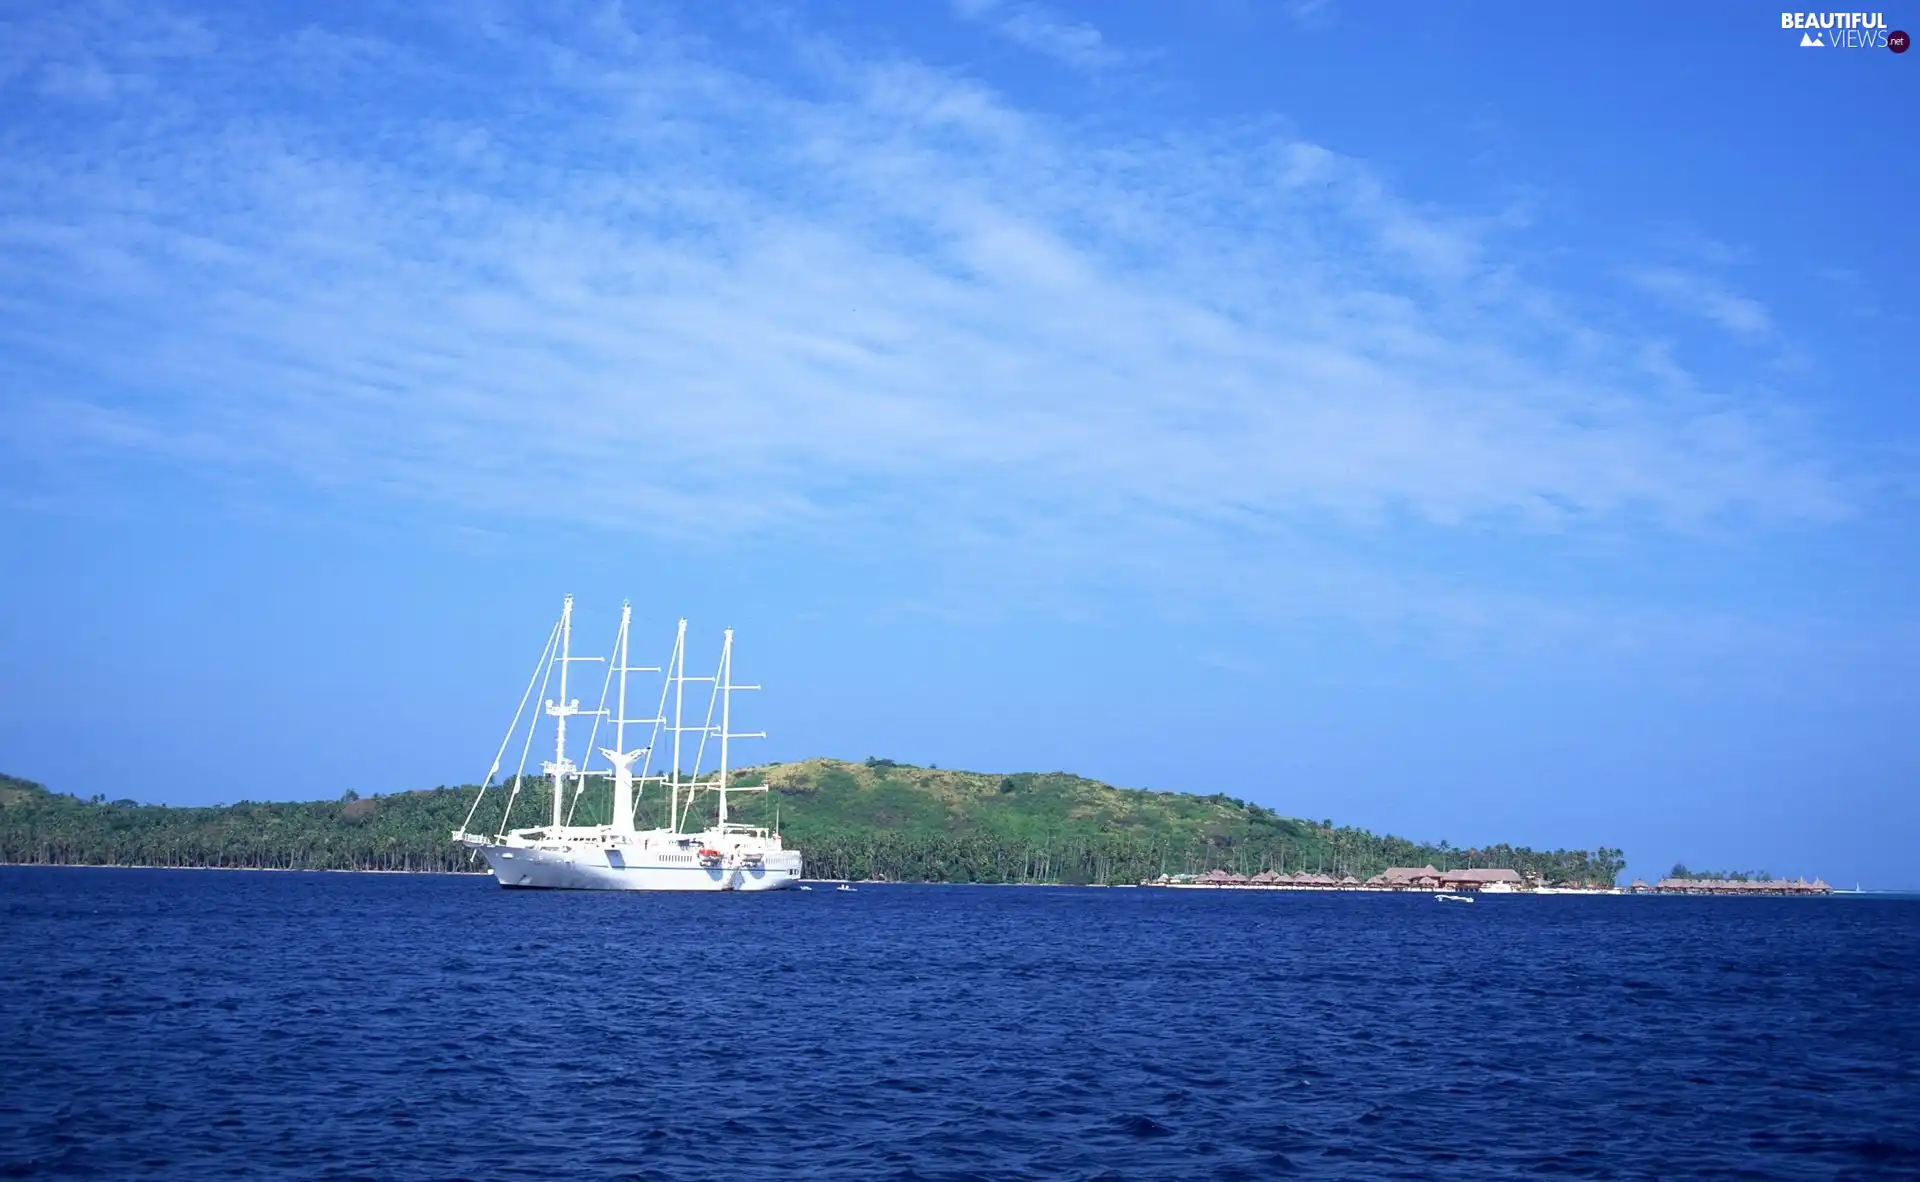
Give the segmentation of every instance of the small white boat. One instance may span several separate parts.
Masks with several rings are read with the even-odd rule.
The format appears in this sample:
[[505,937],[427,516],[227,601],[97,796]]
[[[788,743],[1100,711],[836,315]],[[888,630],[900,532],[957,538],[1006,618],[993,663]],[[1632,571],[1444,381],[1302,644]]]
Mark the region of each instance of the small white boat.
[[850,892],[855,891],[856,888],[849,884],[843,883],[837,887],[837,891],[846,892]]
[[807,885],[800,885],[797,889],[801,891],[811,891],[813,888]]
[[1443,902],[1462,903],[1471,904],[1476,901],[1470,896],[1451,894],[1440,894],[1436,896],[1437,901]]

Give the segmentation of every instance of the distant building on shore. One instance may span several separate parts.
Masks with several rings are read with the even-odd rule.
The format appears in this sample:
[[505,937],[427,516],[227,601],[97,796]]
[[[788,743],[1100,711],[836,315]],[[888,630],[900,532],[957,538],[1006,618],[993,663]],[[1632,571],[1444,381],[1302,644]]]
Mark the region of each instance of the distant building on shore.
[[1820,878],[1809,884],[1805,879],[1744,880],[1676,878],[1662,879],[1651,889],[1653,893],[1670,894],[1750,896],[1755,895],[1830,895],[1833,889]]
[[1442,872],[1439,881],[1442,889],[1459,892],[1486,890],[1501,892],[1518,890],[1523,884],[1522,876],[1516,871],[1508,868],[1477,868],[1473,869],[1460,869]]
[[1378,889],[1399,890],[1440,890],[1442,872],[1428,864],[1422,867],[1391,867],[1369,879],[1365,885]]
[[1362,882],[1350,874],[1337,878],[1326,873],[1299,871],[1291,874],[1267,869],[1249,876],[1215,868],[1200,874],[1163,875],[1156,881],[1141,885],[1257,889],[1336,890],[1569,894],[1668,894],[1758,896],[1814,896],[1834,893],[1824,880],[1784,879],[1753,881],[1714,879],[1666,878],[1651,886],[1637,878],[1625,891],[1608,883],[1561,881],[1549,885],[1536,876],[1529,877],[1507,867],[1487,867],[1441,871],[1430,865],[1418,867],[1392,867]]

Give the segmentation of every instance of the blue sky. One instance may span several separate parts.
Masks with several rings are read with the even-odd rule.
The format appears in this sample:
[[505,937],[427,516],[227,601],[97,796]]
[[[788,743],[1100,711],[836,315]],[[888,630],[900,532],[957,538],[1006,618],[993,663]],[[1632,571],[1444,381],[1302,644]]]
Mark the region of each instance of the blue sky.
[[586,644],[633,598],[641,640],[663,650],[681,613],[710,648],[733,625],[766,758],[873,755],[987,770],[1068,769],[1129,785],[1231,792],[1292,813],[1464,844],[1621,845],[1639,875],[1685,861],[1916,887],[1920,425],[1913,395],[1915,162],[1905,146],[1920,56],[1804,48],[1758,5],[1649,6],[965,3],[909,5],[334,5],[319,24],[282,6],[73,5],[14,11],[0,39],[0,495],[10,570],[0,585],[0,767],[72,791],[178,802],[327,796],[468,781],[483,772],[562,594],[577,594]]

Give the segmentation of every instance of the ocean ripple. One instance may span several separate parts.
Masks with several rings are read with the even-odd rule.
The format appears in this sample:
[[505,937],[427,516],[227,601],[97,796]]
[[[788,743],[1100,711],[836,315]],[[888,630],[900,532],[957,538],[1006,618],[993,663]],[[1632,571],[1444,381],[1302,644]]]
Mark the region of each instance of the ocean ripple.
[[1063,1179],[1920,1177],[1920,899],[1484,898],[1476,908],[1436,907],[1427,897],[898,886],[744,897],[503,892],[481,877],[0,868],[0,928],[9,967],[0,999],[0,1177],[421,1179],[604,1178]]

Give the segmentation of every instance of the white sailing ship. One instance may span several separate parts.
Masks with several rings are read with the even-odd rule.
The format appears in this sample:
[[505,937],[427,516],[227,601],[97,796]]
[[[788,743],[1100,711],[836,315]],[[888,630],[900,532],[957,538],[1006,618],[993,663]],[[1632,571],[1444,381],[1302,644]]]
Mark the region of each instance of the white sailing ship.
[[[575,656],[571,650],[573,599],[568,596],[530,679],[519,707],[463,826],[452,834],[453,840],[482,854],[502,887],[529,888],[683,891],[762,891],[797,886],[803,869],[800,851],[787,849],[774,829],[734,823],[729,812],[729,793],[766,791],[765,787],[730,784],[730,742],[764,735],[731,732],[731,694],[758,687],[732,683],[733,630],[726,630],[716,673],[711,678],[685,675],[687,620],[681,619],[666,667],[633,668],[629,662],[630,604],[624,606],[598,709],[587,711],[567,695],[570,665],[604,658]],[[553,727],[554,757],[541,766],[552,793],[550,823],[510,829],[539,720],[526,714],[536,682]],[[497,831],[488,835],[471,829],[524,718],[527,722],[519,767],[510,783]],[[652,718],[627,717],[628,679],[634,673],[663,673],[659,702]],[[603,824],[572,824],[590,781],[611,787],[607,822]],[[636,814],[649,787],[665,796],[664,826],[637,829]],[[686,688],[689,682],[712,686],[703,722],[686,723]],[[593,719],[580,765],[569,757],[568,721],[582,716]],[[629,727],[651,727],[648,743],[632,750],[626,747]],[[653,771],[655,749],[663,736],[671,736],[666,769]],[[717,750],[717,770],[701,774],[710,741]],[[611,726],[613,747],[595,748],[603,722]],[[683,740],[697,735],[690,769],[685,770]],[[547,688],[557,674],[558,698],[546,699]],[[606,760],[606,770],[593,771],[595,752]]]

